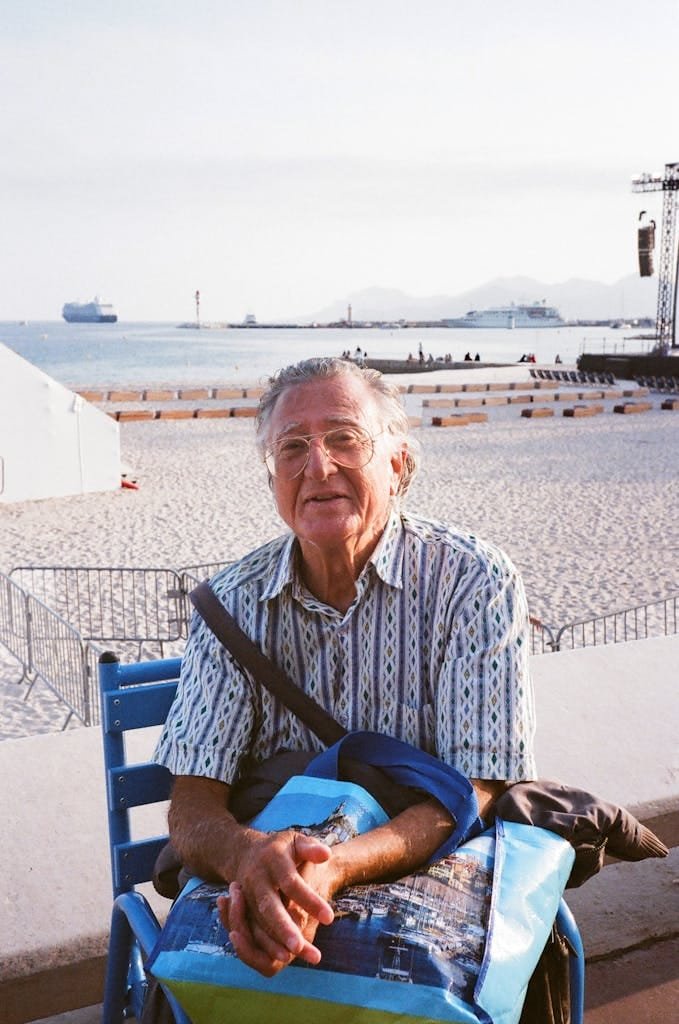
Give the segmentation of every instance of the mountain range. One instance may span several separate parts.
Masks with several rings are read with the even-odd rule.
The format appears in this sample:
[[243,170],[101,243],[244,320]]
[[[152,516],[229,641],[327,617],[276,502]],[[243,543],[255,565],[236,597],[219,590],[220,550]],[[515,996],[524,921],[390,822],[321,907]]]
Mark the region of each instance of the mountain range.
[[572,279],[551,285],[528,277],[499,277],[475,288],[458,294],[415,297],[397,289],[373,287],[353,292],[310,315],[300,317],[300,321],[326,323],[346,318],[348,306],[352,307],[353,321],[395,320],[434,320],[462,315],[469,310],[516,303],[543,301],[557,308],[565,320],[627,320],[656,317],[658,278],[641,278],[633,273],[611,284],[582,279]]

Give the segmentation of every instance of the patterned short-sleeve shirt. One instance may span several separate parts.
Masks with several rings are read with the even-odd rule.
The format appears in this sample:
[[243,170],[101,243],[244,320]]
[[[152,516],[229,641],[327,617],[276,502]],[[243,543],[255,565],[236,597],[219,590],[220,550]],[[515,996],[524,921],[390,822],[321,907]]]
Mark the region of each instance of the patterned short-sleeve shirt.
[[[348,729],[372,730],[396,736],[433,754],[472,778],[523,780],[536,777],[533,753],[534,707],[528,668],[528,615],[523,586],[514,566],[500,550],[443,524],[393,510],[379,543],[357,581],[355,600],[345,613],[323,604],[305,588],[296,569],[297,543],[291,534],[268,543],[217,574],[211,581],[216,594],[259,648]],[[257,762],[285,749],[321,749],[320,741],[279,702],[241,670],[195,613],[183,661],[178,692],[154,756],[175,775],[200,775],[232,784],[251,761]]]

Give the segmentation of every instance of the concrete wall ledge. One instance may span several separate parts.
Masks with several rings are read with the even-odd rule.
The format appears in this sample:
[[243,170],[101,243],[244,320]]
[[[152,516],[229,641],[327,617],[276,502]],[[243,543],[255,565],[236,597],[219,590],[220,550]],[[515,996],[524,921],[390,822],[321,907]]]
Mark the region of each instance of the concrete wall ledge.
[[[4,1024],[19,1024],[100,1000],[112,901],[101,740],[99,728],[74,728],[65,732],[0,742],[0,776],[3,780],[0,803],[2,813],[4,858],[9,868],[5,895],[0,905],[0,1002]],[[140,836],[167,832],[164,806],[136,809],[134,827]],[[132,758],[142,760],[153,747],[158,730],[145,730],[131,737],[128,745]],[[147,886],[142,887],[159,917],[167,912],[169,903]]]
[[[110,915],[111,895],[100,730],[75,728],[66,732],[0,742],[0,807],[7,878],[0,910],[0,998],[5,1024],[18,1024],[99,1002]],[[679,636],[537,656],[531,660],[537,700],[537,751],[539,775],[584,788],[625,807],[644,820],[662,815],[664,840],[677,833],[679,818],[679,751],[676,715],[676,666],[679,662]],[[598,956],[677,931],[679,847],[666,860],[611,865],[568,898],[575,911],[588,955]],[[141,835],[165,832],[165,808],[139,809],[135,826]],[[132,736],[131,758],[142,759],[155,742],[156,729]],[[169,903],[151,892],[152,904],[162,917]]]
[[679,811],[679,759],[676,667],[679,663],[679,635],[538,655],[530,660],[536,694],[537,716],[536,752],[539,775],[577,786],[623,806],[641,819]]

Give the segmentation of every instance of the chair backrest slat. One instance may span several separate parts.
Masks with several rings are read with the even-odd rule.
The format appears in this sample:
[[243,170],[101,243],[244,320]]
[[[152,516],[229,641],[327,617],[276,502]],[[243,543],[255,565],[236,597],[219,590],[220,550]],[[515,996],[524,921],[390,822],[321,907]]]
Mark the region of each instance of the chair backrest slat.
[[136,765],[113,766],[108,772],[108,786],[109,810],[113,812],[154,803],[169,799],[172,782],[172,777],[169,771],[162,766],[149,763],[143,763]]
[[114,889],[119,893],[129,891],[137,885],[150,880],[153,875],[154,864],[161,850],[167,844],[167,836],[160,836],[118,844],[115,848],[112,862],[113,872]]
[[177,683],[173,681],[157,682],[135,686],[133,689],[108,691],[103,697],[102,716],[104,732],[123,733],[130,730],[143,728],[164,723],[175,694]]

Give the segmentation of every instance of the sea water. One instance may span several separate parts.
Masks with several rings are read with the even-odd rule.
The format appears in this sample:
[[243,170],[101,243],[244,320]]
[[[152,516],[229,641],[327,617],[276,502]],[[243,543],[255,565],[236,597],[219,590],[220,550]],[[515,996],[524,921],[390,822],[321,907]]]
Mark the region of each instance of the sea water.
[[336,356],[359,349],[370,357],[384,359],[417,359],[420,344],[425,355],[440,359],[448,355],[459,362],[469,353],[473,359],[478,352],[482,362],[515,364],[523,355],[534,354],[538,363],[553,364],[558,354],[564,364],[573,364],[583,351],[632,352],[647,351],[653,342],[638,340],[638,330],[572,327],[542,329],[352,328],[187,329],[164,323],[68,324],[64,322],[0,323],[0,341],[58,381],[70,387],[180,385],[257,384],[281,366],[312,356]]

